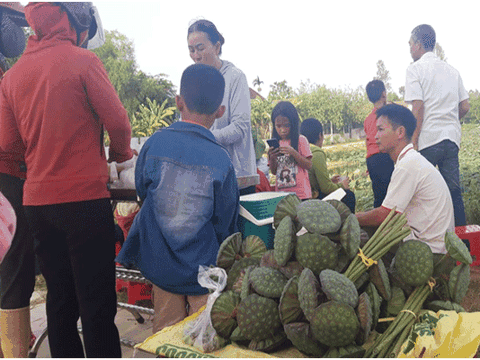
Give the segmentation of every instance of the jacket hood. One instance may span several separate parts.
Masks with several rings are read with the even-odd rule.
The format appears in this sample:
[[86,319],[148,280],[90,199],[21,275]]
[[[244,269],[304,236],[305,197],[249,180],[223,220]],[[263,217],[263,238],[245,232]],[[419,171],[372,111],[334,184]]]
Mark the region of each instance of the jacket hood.
[[220,69],[221,74],[224,75],[230,68],[234,68],[235,67],[231,62],[224,60],[222,60],[222,65]]
[[76,45],[77,39],[77,35],[75,30],[70,24],[67,13],[58,5],[43,2],[41,3],[29,3],[25,8],[25,16],[27,21],[35,33],[36,34],[30,37],[29,41],[38,42],[49,42],[55,40],[64,40],[71,41],[73,45]]

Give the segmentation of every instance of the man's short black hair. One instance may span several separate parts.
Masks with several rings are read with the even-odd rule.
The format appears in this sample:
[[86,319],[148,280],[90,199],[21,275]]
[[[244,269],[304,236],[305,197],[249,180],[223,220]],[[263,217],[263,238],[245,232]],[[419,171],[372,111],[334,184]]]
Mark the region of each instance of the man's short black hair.
[[321,134],[323,137],[323,127],[319,120],[318,120],[314,118],[309,118],[302,121],[300,128],[300,133],[307,138],[310,144],[316,144]]
[[366,91],[368,98],[370,102],[375,103],[380,100],[380,99],[382,95],[386,90],[384,83],[380,80],[373,80],[368,83],[366,87]]
[[413,29],[411,34],[413,42],[420,42],[426,51],[433,51],[435,47],[436,41],[436,35],[434,30],[432,26],[425,24],[423,24],[418,26]]
[[183,98],[188,109],[192,112],[199,114],[205,114],[212,115],[220,106],[223,99],[225,87],[225,80],[221,73],[215,68],[211,66],[202,64],[195,64],[186,68],[182,75],[181,81],[180,94]]
[[416,128],[417,122],[415,117],[411,111],[407,108],[403,106],[396,104],[389,104],[384,106],[376,111],[377,119],[381,116],[385,116],[390,122],[395,129],[402,125],[405,129],[408,140],[411,139]]

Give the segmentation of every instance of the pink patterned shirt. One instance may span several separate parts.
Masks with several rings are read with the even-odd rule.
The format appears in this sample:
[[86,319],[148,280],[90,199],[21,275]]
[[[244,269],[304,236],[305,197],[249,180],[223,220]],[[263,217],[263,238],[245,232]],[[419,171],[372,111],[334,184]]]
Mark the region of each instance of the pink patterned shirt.
[[[309,171],[299,166],[293,158],[289,155],[278,156],[278,164],[277,169],[275,191],[295,192],[300,199],[309,199],[312,195],[308,172]],[[298,150],[299,154],[308,159],[312,157],[312,153],[308,141],[305,136],[300,135],[299,139]],[[280,146],[291,146],[291,140],[279,140]]]

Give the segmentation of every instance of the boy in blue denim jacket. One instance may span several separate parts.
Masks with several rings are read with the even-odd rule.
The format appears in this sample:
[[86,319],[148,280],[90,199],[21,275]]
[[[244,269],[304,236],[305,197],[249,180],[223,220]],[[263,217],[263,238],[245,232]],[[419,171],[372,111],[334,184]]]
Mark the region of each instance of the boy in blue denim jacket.
[[143,202],[141,209],[135,218],[127,238],[116,260],[126,267],[138,267],[146,279],[153,283],[153,299],[155,311],[153,333],[180,321],[206,304],[208,291],[197,283],[198,265],[215,265],[219,246],[225,238],[237,231],[237,220],[239,205],[239,192],[234,168],[228,153],[217,141],[209,129],[217,117],[221,117],[225,109],[221,104],[224,93],[225,81],[219,71],[208,65],[196,64],[188,67],[182,75],[180,93],[175,99],[183,120],[156,132],[143,146],[136,163],[135,178],[137,194]]

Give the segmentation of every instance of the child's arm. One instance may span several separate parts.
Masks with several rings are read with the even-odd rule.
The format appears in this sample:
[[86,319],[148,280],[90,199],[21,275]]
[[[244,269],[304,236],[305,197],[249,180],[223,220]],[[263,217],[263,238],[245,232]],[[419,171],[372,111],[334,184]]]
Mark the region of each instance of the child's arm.
[[307,158],[303,156],[291,146],[286,146],[278,148],[280,153],[291,155],[295,160],[299,166],[307,170],[311,169],[312,165],[311,157]]
[[277,170],[278,163],[277,161],[277,157],[280,153],[279,148],[274,148],[270,147],[268,151],[268,157],[270,172],[271,170],[272,174],[276,174]]

